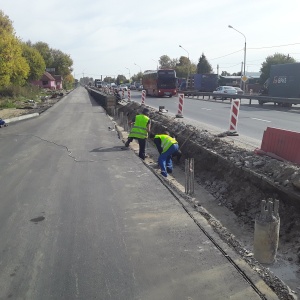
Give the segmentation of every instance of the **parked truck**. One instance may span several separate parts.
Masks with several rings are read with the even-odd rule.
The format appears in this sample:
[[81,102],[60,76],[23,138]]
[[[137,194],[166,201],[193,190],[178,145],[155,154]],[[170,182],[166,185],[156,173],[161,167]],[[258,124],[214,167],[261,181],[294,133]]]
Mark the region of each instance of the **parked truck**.
[[95,79],[94,82],[95,87],[97,88],[101,88],[102,86],[102,80],[100,79]]
[[[300,63],[290,63],[284,64],[271,65],[270,72],[270,76],[264,85],[264,87],[260,94],[262,96],[267,96],[271,99],[265,99],[258,100],[260,105],[268,102],[272,102],[281,106],[292,106],[292,104],[300,104]],[[270,98],[274,96],[276,98]],[[281,99],[275,99],[279,97]]]
[[188,77],[188,81],[186,85],[186,81],[183,81],[180,86],[179,91],[184,91],[205,92],[213,92],[218,86],[218,75],[216,74],[193,74]]

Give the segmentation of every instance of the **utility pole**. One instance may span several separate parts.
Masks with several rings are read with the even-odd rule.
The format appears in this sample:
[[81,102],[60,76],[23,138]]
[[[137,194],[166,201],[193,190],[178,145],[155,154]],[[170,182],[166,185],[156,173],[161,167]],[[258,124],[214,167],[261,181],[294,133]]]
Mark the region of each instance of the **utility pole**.
[[[242,70],[244,70],[240,73],[242,74],[241,77],[241,88],[242,86],[242,77],[246,77],[246,36],[241,32],[236,29],[230,25],[228,25],[228,27],[236,31],[242,35],[243,35],[244,39],[245,39],[244,44],[244,59],[243,66]],[[246,93],[246,82],[244,82],[244,90]]]

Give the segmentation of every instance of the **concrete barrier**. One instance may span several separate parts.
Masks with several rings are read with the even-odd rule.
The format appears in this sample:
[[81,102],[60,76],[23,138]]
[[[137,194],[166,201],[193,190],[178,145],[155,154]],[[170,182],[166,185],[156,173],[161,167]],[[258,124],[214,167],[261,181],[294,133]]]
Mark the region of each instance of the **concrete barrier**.
[[93,97],[94,100],[106,110],[117,106],[117,101],[114,95],[106,94],[97,90],[93,89],[88,89],[89,94]]
[[300,133],[298,132],[291,131],[275,128],[268,127],[264,132],[261,146],[261,150],[267,153],[272,153],[279,157],[283,159],[300,165]]

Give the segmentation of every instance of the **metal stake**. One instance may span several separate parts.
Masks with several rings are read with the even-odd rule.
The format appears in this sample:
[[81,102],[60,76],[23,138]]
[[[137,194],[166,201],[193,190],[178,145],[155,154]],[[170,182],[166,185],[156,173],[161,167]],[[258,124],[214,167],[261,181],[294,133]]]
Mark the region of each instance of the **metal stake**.
[[189,195],[193,195],[194,193],[194,158],[190,158],[185,160],[185,193]]

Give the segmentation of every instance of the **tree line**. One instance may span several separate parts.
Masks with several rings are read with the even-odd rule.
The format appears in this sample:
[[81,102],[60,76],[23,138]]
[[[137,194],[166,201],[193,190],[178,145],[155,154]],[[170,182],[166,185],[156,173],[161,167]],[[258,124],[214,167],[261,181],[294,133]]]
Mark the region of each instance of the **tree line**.
[[[191,62],[188,57],[182,56],[178,59],[177,58],[173,59],[166,55],[162,55],[158,62],[159,64],[158,69],[174,69],[176,72],[178,78],[186,78],[190,74],[209,74],[213,73],[213,69],[211,65],[207,59],[204,53],[202,53],[199,59],[197,64]],[[288,54],[277,53],[267,56],[265,60],[262,64],[260,70],[260,74],[259,83],[264,84],[269,77],[271,65],[291,63],[295,63],[297,61]],[[135,82],[140,82],[144,73],[140,72],[128,79],[123,75],[118,75],[115,81],[112,77],[109,77],[104,78],[104,81],[108,82],[125,83],[130,81]],[[230,73],[222,70],[221,76],[241,76],[241,72]],[[85,82],[92,82],[94,78],[85,78]]]
[[74,82],[74,78],[72,75],[73,68],[72,70],[73,61],[69,55],[64,53],[60,50],[51,48],[47,43],[40,41],[36,43],[32,43],[31,41],[24,42],[16,36],[12,21],[9,18],[1,9],[0,12],[0,88],[4,88],[10,86],[23,86],[29,83],[33,80],[37,80],[41,78],[47,68],[55,68],[55,74],[63,77],[63,88],[70,88]]
[[[166,55],[161,56],[159,61],[160,65],[160,68],[168,68],[175,69],[177,77],[181,77],[186,78],[188,74],[208,74],[213,73],[213,69],[211,65],[208,61],[203,52],[199,59],[197,64],[191,62],[188,57],[181,56],[179,60],[177,59],[172,59]],[[274,54],[266,57],[265,61],[262,64],[260,70],[260,83],[264,84],[269,77],[271,65],[291,63],[295,63],[296,61],[292,56],[279,53]],[[233,73],[231,74],[225,71],[224,71],[219,75],[224,76],[241,76],[241,72]]]

